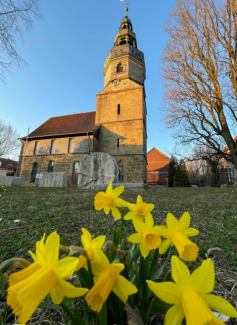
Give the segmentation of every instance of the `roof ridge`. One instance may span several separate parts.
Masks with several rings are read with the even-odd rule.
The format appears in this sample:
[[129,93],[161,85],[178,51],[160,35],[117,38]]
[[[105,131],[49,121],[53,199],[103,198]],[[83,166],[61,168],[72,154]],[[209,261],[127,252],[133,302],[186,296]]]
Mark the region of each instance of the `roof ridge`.
[[90,113],[94,113],[97,111],[90,111],[88,112],[77,113],[71,114],[63,115],[51,117],[50,119],[60,117],[64,117],[68,116],[77,115]]

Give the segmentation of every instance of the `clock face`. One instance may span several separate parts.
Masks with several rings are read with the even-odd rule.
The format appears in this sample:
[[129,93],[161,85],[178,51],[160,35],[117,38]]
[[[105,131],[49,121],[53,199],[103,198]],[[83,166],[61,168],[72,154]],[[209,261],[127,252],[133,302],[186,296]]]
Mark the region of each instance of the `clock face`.
[[116,79],[112,81],[113,85],[117,86],[118,85],[120,81]]

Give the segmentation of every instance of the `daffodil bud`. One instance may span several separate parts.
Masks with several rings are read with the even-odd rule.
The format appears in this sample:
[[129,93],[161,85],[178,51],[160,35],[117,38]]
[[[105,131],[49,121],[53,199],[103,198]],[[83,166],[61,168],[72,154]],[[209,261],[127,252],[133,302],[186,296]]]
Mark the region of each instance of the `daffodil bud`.
[[1,263],[0,266],[0,277],[2,277],[5,273],[15,269],[15,268],[20,267],[24,268],[28,267],[31,263],[24,259],[20,258],[13,258],[8,260],[7,260]]

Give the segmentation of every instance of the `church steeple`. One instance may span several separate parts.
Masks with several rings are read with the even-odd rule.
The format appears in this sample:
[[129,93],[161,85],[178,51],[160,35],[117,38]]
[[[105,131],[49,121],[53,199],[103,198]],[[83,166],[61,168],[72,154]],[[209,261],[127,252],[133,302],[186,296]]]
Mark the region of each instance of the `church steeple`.
[[137,48],[136,36],[133,30],[132,24],[130,19],[126,16],[122,21],[121,25],[120,26],[118,34],[117,34],[115,39],[114,46],[118,46],[126,44],[129,44],[134,47]]
[[104,69],[105,81],[104,85],[105,87],[111,82],[118,79],[120,80],[125,79],[130,79],[143,85],[146,78],[145,68],[144,55],[137,47],[136,33],[134,33],[132,24],[130,19],[126,15],[120,25],[119,30],[116,36],[114,41],[114,45],[109,54],[104,64]]

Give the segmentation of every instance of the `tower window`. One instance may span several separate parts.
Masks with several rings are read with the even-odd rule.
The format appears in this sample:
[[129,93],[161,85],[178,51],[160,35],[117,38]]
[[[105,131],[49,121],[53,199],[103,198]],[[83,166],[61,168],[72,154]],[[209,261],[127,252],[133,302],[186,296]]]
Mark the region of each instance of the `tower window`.
[[123,67],[121,63],[120,62],[117,66],[117,74],[119,72],[123,72]]
[[117,147],[119,147],[119,139],[117,139]]
[[126,29],[128,27],[125,25],[124,24],[123,29]]
[[35,141],[35,143],[33,155],[37,155],[38,147],[38,141]]
[[126,40],[124,40],[120,42],[120,45],[122,45],[126,44]]
[[118,104],[117,107],[117,113],[119,116],[120,112],[120,104]]

